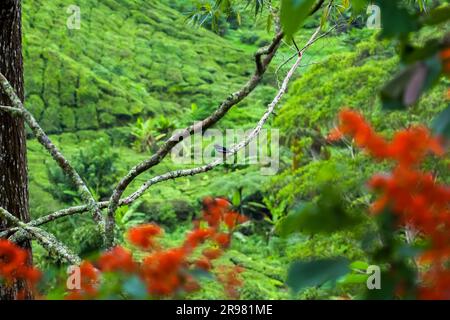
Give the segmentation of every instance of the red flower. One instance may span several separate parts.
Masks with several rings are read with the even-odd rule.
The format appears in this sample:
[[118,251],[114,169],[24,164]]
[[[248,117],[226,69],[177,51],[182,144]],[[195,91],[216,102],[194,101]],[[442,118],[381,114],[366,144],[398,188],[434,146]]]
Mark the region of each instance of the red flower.
[[231,238],[230,234],[224,233],[219,233],[215,235],[214,239],[219,246],[223,248],[228,248],[230,244]]
[[222,217],[223,210],[219,207],[215,206],[211,206],[206,209],[203,210],[203,219],[207,222],[210,227],[214,228],[218,228],[220,224]]
[[331,142],[339,140],[343,138],[343,133],[338,129],[340,128],[336,128],[332,129],[330,133],[329,133],[327,137],[327,141]]
[[124,271],[122,272],[132,273],[136,269],[136,265],[133,259],[132,253],[122,247],[118,246],[111,250],[104,253],[102,255],[99,259],[98,263],[102,271],[105,272]]
[[13,243],[7,240],[0,240],[0,276],[5,278],[10,279],[14,278],[16,273],[22,268],[26,266],[28,256],[27,251],[19,247]]
[[200,289],[200,286],[196,280],[191,276],[187,276],[184,281],[183,286],[183,290],[189,293],[192,292],[196,291]]
[[224,221],[227,226],[229,230],[232,230],[236,225],[244,222],[247,221],[247,217],[246,217],[235,212],[228,212],[224,214]]
[[371,153],[370,154],[376,158],[384,158],[387,153],[387,143],[382,137],[375,133],[371,126],[366,123],[362,115],[349,109],[344,109],[339,113],[340,123],[338,129],[333,130],[332,137],[336,137],[339,135],[335,132],[339,132],[343,135],[345,134],[353,136],[357,145],[362,148],[364,148]]
[[202,269],[206,271],[208,271],[213,268],[212,267],[211,261],[206,257],[202,257],[195,261],[195,266],[200,269]]
[[20,268],[19,268],[16,273],[16,278],[25,280],[30,284],[33,286],[38,283],[42,276],[42,273],[37,269],[33,267],[28,267],[24,266]]
[[432,152],[438,155],[442,155],[444,151],[443,150],[437,139],[433,138],[427,129],[423,127],[416,127],[398,132],[394,137],[388,148],[388,153],[391,158],[399,163],[399,165],[408,166],[416,165],[422,161],[427,152]]
[[128,238],[131,243],[143,249],[148,249],[153,247],[155,243],[153,238],[158,235],[162,234],[162,229],[158,226],[154,224],[146,224],[137,227],[131,228],[128,232]]
[[450,74],[450,48],[446,48],[440,52],[440,57],[442,61],[444,74],[445,73],[448,74]]
[[215,198],[215,205],[224,210],[225,210],[229,209],[231,205],[229,201],[223,198]]
[[177,249],[171,249],[164,251],[158,251],[146,257],[143,262],[142,269],[142,276],[147,285],[148,290],[150,294],[163,295],[168,295],[174,293],[179,288],[182,283],[182,275],[181,270],[185,265],[185,253],[183,249],[175,248]]
[[209,226],[214,228],[218,228],[223,218],[224,213],[228,212],[231,206],[230,202],[223,198],[216,198],[206,197],[203,201],[203,219],[207,222]]
[[415,165],[421,162],[427,152],[432,152],[438,155],[442,155],[443,151],[442,147],[437,139],[432,137],[427,129],[423,127],[415,127],[398,132],[390,143],[389,143],[374,131],[370,125],[368,124],[360,113],[348,109],[344,109],[339,113],[340,122],[339,127],[331,132],[331,137],[337,137],[341,134],[346,134],[352,136],[359,147],[365,149],[374,157],[380,159],[388,159],[397,161],[399,165],[410,166]]
[[240,266],[230,267],[226,267],[224,266],[220,268],[218,278],[219,282],[221,282],[224,287],[226,294],[232,299],[239,299],[239,287],[243,286],[243,281],[239,278],[239,274],[245,270]]
[[83,261],[80,265],[81,283],[80,281],[81,288],[73,290],[64,298],[67,300],[75,300],[92,299],[97,295],[99,283],[99,279],[100,273],[91,263],[87,261]]
[[208,249],[204,249],[202,253],[204,256],[210,260],[214,260],[218,258],[222,255],[223,251],[221,249],[215,248],[206,248]]
[[[396,215],[401,226],[407,225],[411,228],[421,233],[430,243],[430,247],[419,258],[419,263],[425,264],[421,276],[419,297],[425,299],[450,299],[450,270],[446,266],[450,260],[450,187],[438,184],[432,174],[420,171],[419,166],[429,151],[441,157],[444,151],[438,139],[434,138],[425,127],[413,127],[396,133],[391,142],[387,142],[374,132],[359,113],[344,109],[340,114],[340,125],[338,130],[344,134],[348,134],[354,137],[356,144],[365,149],[374,157],[393,161],[396,165],[390,174],[382,175],[375,175],[369,182],[369,186],[381,194],[372,206],[373,212],[377,213],[387,209]],[[446,50],[445,59],[450,59],[450,50]]]
[[195,248],[199,245],[203,243],[208,239],[214,234],[214,230],[209,228],[207,229],[196,229],[188,234],[186,239],[185,242],[184,247],[189,250],[191,250]]

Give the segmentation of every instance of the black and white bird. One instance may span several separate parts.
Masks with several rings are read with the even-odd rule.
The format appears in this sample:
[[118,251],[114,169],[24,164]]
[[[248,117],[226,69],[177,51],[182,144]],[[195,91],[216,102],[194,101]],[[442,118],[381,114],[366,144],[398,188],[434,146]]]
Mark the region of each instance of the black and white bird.
[[232,152],[230,151],[226,148],[220,145],[216,144],[214,144],[215,150],[220,153],[224,154],[228,154]]

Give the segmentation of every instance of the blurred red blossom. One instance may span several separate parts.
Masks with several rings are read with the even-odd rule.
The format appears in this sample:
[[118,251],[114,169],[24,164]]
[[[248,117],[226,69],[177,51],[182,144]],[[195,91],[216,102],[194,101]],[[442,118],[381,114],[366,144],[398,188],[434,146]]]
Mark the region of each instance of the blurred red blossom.
[[80,282],[80,288],[78,289],[70,290],[68,295],[64,298],[67,300],[83,300],[94,299],[98,292],[98,288],[100,284],[100,271],[94,267],[92,263],[88,261],[83,261],[80,265],[80,273],[81,277]]
[[155,244],[154,237],[162,234],[162,229],[155,224],[146,224],[135,227],[131,228],[128,232],[128,240],[134,245],[143,249],[148,249],[152,248]]
[[450,74],[450,48],[446,48],[440,52],[440,57],[442,61],[443,69],[444,73],[449,74]]
[[[31,291],[35,291],[35,287],[41,278],[41,272],[37,269],[29,265],[28,260],[28,253],[26,250],[7,240],[0,239],[0,281],[2,280],[6,281],[6,285],[12,284],[14,280],[22,280],[27,282]],[[18,294],[17,299],[21,299],[24,298],[25,290],[23,290]]]
[[333,140],[347,134],[354,138],[356,144],[367,151],[373,157],[380,160],[388,160],[394,162],[394,167],[389,174],[379,174],[372,177],[369,182],[369,186],[374,190],[378,191],[380,196],[372,205],[372,212],[377,213],[388,210],[397,216],[400,226],[407,226],[419,232],[430,241],[430,247],[419,257],[419,261],[426,267],[421,274],[421,281],[419,298],[428,299],[450,299],[450,271],[447,266],[450,261],[450,187],[438,183],[435,177],[430,173],[421,171],[419,167],[429,152],[438,156],[444,155],[444,150],[439,140],[431,135],[428,129],[422,126],[413,127],[397,132],[389,143],[372,129],[360,113],[345,108],[339,115],[340,122],[338,128],[333,130],[329,138]]
[[132,253],[128,250],[127,250],[120,246],[116,246],[115,248],[102,254],[99,259],[98,264],[100,268],[103,272],[112,272],[121,271],[131,273],[135,271],[137,266],[133,259]]
[[[236,226],[248,219],[233,211],[230,202],[223,198],[214,198],[210,197],[204,199],[201,219],[195,221],[193,229],[187,233],[185,239],[179,247],[164,248],[156,242],[156,237],[164,235],[163,229],[157,225],[152,223],[137,226],[128,230],[126,236],[130,244],[142,251],[137,260],[131,251],[120,245],[102,253],[95,262],[83,261],[79,267],[79,288],[72,289],[67,292],[65,299],[70,300],[98,299],[102,293],[102,273],[122,273],[126,277],[137,276],[147,288],[148,295],[154,297],[166,297],[175,296],[182,292],[190,293],[200,289],[200,284],[192,272],[196,269],[214,273],[215,269],[213,261],[221,257],[225,249],[230,246],[232,233]],[[0,240],[0,278],[9,281],[16,279],[25,279],[34,284],[40,279],[40,272],[36,269],[27,267],[27,252],[7,240]],[[219,266],[217,279],[222,282],[228,294],[233,297],[238,297],[238,287],[243,283],[236,276],[242,269],[235,269],[223,273],[224,269]],[[22,293],[16,298],[21,298]]]

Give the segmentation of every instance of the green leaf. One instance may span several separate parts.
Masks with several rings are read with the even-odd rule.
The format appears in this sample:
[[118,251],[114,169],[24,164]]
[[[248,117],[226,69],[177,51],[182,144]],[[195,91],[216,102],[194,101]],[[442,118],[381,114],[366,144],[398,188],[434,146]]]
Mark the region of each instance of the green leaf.
[[356,284],[359,284],[366,283],[368,278],[368,275],[366,274],[348,274],[337,282],[342,285]]
[[280,18],[283,29],[288,39],[292,38],[293,35],[300,29],[303,24],[304,20],[308,17],[315,2],[315,0],[282,0],[281,7]]
[[237,189],[239,190],[236,190],[233,194],[232,198],[232,202],[233,206],[238,207],[241,203],[241,190]]
[[430,11],[427,15],[423,16],[422,24],[426,25],[436,25],[447,21],[450,20],[450,6],[448,5],[443,7],[439,7]]
[[442,136],[448,138],[450,138],[450,104],[449,106],[436,116],[437,117],[433,120],[432,127],[433,133],[438,136]]
[[370,265],[366,262],[362,261],[355,261],[350,264],[350,268],[356,270],[363,270],[365,272],[369,266]]
[[247,242],[247,237],[246,239],[245,235],[240,232],[234,232],[233,234],[233,238],[234,237],[242,242],[245,242],[243,243]]
[[124,282],[123,286],[123,290],[125,294],[129,295],[131,298],[136,299],[144,299],[148,296],[146,287],[142,281],[136,276],[132,276]]
[[423,61],[419,61],[407,67],[396,75],[392,80],[385,85],[381,91],[381,99],[383,104],[383,108],[388,110],[403,109],[416,103],[424,92],[432,87],[439,78],[442,68],[441,60],[434,54],[433,56]]
[[364,12],[366,9],[369,3],[369,0],[351,0],[352,14],[354,16],[355,16]]
[[415,16],[411,15],[406,8],[399,6],[399,0],[379,0],[374,3],[379,6],[381,10],[382,36],[388,38],[392,38],[396,37],[403,38],[411,32],[415,31],[419,29],[419,24]]
[[286,284],[296,293],[303,289],[308,287],[319,286],[329,281],[336,281],[339,277],[343,276],[349,272],[348,266],[349,262],[346,258],[335,258],[333,259],[324,259],[309,261],[297,261],[292,264],[289,270]]
[[422,0],[417,0],[417,1],[419,5],[420,11],[424,11],[425,9],[424,1]]
[[272,14],[268,14],[267,18],[266,27],[267,32],[270,32],[272,27],[273,22],[273,18]]
[[361,219],[351,215],[345,210],[341,196],[337,191],[330,189],[322,189],[321,196],[317,203],[302,203],[297,206],[292,213],[288,214],[284,219],[282,219],[277,227],[280,235],[284,237],[293,233],[300,232],[309,234],[324,233],[326,234],[346,229],[359,223]]

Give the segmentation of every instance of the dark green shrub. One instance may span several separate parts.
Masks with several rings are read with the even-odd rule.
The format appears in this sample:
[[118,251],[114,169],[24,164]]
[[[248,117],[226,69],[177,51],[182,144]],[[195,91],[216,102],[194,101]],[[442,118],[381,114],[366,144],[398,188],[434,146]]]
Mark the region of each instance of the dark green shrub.
[[[72,163],[75,168],[90,188],[94,195],[100,199],[104,199],[110,195],[113,185],[118,180],[118,173],[115,164],[117,158],[117,154],[111,151],[109,139],[102,138],[95,141],[91,144],[80,150],[74,157]],[[47,167],[48,176],[51,183],[50,192],[59,200],[65,202],[71,202],[79,198],[78,194],[74,189],[70,181],[60,168],[52,165]]]

